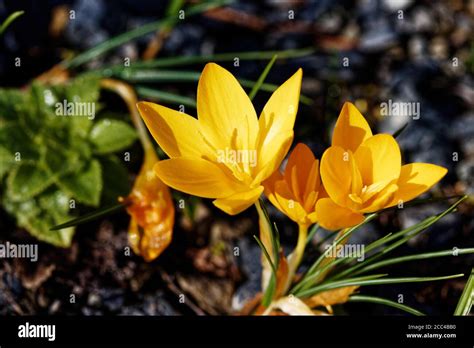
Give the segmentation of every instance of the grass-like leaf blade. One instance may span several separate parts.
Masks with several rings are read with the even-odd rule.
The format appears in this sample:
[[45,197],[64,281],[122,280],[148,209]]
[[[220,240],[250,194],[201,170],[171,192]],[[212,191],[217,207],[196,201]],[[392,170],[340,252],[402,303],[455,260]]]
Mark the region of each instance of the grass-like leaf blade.
[[261,87],[263,83],[271,69],[275,62],[278,57],[278,55],[274,55],[261,74],[252,88],[249,94],[250,101],[251,100],[253,100],[255,96]]
[[105,216],[125,208],[125,204],[120,203],[101,209],[95,211],[84,215],[64,223],[50,228],[51,231],[57,230],[82,224],[98,219],[100,217]]
[[350,296],[348,302],[365,302],[372,303],[381,304],[399,309],[408,313],[418,316],[425,316],[425,314],[413,308],[403,304],[383,298],[373,296],[359,295]]
[[473,268],[470,276],[466,284],[462,294],[455,310],[454,315],[459,316],[465,316],[470,314],[471,310],[474,300],[474,268]]

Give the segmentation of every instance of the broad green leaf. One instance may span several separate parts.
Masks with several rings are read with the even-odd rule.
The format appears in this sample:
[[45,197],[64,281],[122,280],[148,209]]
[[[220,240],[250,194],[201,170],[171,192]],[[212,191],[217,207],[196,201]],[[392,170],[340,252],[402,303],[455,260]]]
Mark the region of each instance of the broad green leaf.
[[63,146],[55,145],[51,140],[48,145],[50,145],[44,153],[42,153],[41,163],[42,167],[44,167],[48,174],[56,179],[64,175],[71,173],[75,173],[82,166],[81,159],[80,155],[78,151],[71,150],[68,146]]
[[13,156],[9,151],[4,148],[0,146],[0,181],[3,177],[12,167],[14,165]]
[[93,206],[98,206],[103,186],[101,165],[98,160],[92,160],[91,162],[86,164],[83,168],[76,172],[62,177],[58,180],[58,184],[61,189],[78,202]]
[[94,145],[96,153],[103,154],[115,152],[127,148],[137,139],[137,135],[134,129],[126,123],[122,121],[107,119],[102,119],[95,124],[90,133],[90,142]]
[[18,116],[18,108],[25,105],[26,93],[21,91],[17,89],[0,89],[0,126],[2,122],[11,121],[16,121]]
[[43,191],[54,182],[54,178],[41,168],[31,164],[24,163],[14,168],[7,177],[7,196],[14,201],[25,201],[35,196]]
[[23,163],[27,162],[30,163],[37,161],[39,158],[39,149],[41,148],[41,144],[35,143],[22,128],[22,127],[14,123],[10,122],[0,128],[0,143],[2,147],[12,155],[14,160]]
[[97,113],[99,112],[100,108],[98,101],[100,95],[99,78],[97,75],[91,74],[84,74],[75,79],[66,87],[65,96],[65,101],[75,103],[74,105],[82,106],[82,114],[70,118],[71,125],[70,127],[72,135],[77,135],[83,138],[87,137]]
[[6,211],[16,217],[18,226],[25,228],[29,233],[38,239],[60,247],[68,247],[70,245],[74,231],[73,227],[58,231],[50,231],[49,227],[72,218],[68,213],[68,207],[69,201],[67,196],[62,192],[52,188],[46,191],[35,198],[20,202],[14,202],[10,200],[6,200],[2,202]]

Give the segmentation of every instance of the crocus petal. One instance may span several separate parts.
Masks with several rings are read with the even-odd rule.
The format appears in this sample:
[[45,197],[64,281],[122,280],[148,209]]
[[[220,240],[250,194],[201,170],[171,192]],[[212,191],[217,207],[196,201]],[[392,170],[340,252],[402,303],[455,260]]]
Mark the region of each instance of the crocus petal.
[[291,219],[296,222],[304,222],[307,214],[302,206],[295,198],[293,194],[289,188],[286,181],[278,181],[275,186],[275,196],[278,202],[278,206],[281,207],[281,211],[287,216]]
[[[293,136],[293,129],[299,103],[302,75],[302,71],[300,68],[296,73],[280,86],[272,95],[266,104],[259,118],[259,136],[257,148],[259,161],[257,167],[258,172],[265,170],[262,179],[266,179],[280,164],[289,149],[285,146],[280,146],[287,141],[287,135]],[[265,168],[268,163],[273,163],[276,167],[272,166]],[[285,153],[274,150],[279,149]],[[292,137],[289,141],[291,145]]]
[[390,206],[396,205],[400,202],[403,203],[409,201],[425,192],[443,178],[447,172],[446,168],[432,164],[424,163],[410,163],[412,164],[402,165],[401,172],[397,184],[399,188]]
[[273,173],[278,169],[281,163],[285,157],[291,145],[293,138],[293,130],[285,133],[281,133],[274,137],[271,142],[267,145],[265,149],[260,150],[257,155],[258,159],[257,166],[257,174],[252,182],[259,183],[265,180]]
[[339,146],[346,150],[356,151],[360,144],[372,136],[372,132],[366,120],[355,106],[351,102],[346,102],[343,106],[335,126],[332,141],[332,146]]
[[198,83],[197,100],[197,107],[200,130],[206,139],[217,149],[224,150],[228,148],[249,150],[254,149],[258,133],[258,122],[255,110],[249,98],[235,77],[227,70],[214,63],[210,63],[205,66]]
[[231,196],[224,198],[220,198],[213,201],[214,205],[225,212],[230,215],[235,215],[243,211],[249,207],[256,202],[259,198],[264,189],[263,186],[260,186],[255,189],[243,192],[237,193]]
[[146,125],[154,138],[166,154],[170,157],[202,157],[205,147],[201,136],[198,131],[198,123],[197,119],[185,114],[154,103],[146,102],[140,102],[136,105]]
[[275,195],[275,186],[276,182],[283,180],[283,176],[277,169],[270,177],[263,182],[264,189],[264,193],[271,203],[281,211],[283,212],[282,208],[280,207]]
[[285,179],[292,188],[293,186],[293,192],[297,198],[301,201],[303,198],[308,180],[315,158],[310,148],[306,145],[302,143],[298,143],[289,156],[284,175]]
[[387,207],[388,205],[393,199],[398,189],[398,185],[391,183],[385,187],[382,191],[378,193],[368,202],[366,202],[366,206],[362,209],[360,209],[360,212],[366,213],[378,211]]
[[201,159],[190,159],[181,157],[158,162],[154,168],[155,172],[162,181],[167,185],[175,189],[189,194],[206,198],[221,198],[230,196],[238,192],[245,190],[240,183],[234,180],[223,171],[214,163]]
[[354,155],[359,169],[361,173],[364,184],[367,185],[381,181],[395,179],[399,177],[401,168],[401,155],[399,147],[393,136],[386,134],[377,134],[363,142]]
[[319,191],[322,187],[320,183],[319,164],[319,162],[316,158],[311,164],[306,184],[305,192],[304,193],[304,199],[306,200],[307,198],[312,192]]
[[360,223],[364,220],[364,214],[356,213],[346,208],[340,206],[335,203],[329,198],[324,198],[319,200],[316,204],[317,222],[324,228],[330,230],[336,230],[344,228],[351,227]]
[[351,174],[350,156],[352,156],[352,153],[347,151],[340,147],[336,146],[330,146],[324,153],[321,159],[321,164],[320,173],[323,184],[328,195],[338,204],[345,207],[348,196],[351,192],[351,185],[352,181]]

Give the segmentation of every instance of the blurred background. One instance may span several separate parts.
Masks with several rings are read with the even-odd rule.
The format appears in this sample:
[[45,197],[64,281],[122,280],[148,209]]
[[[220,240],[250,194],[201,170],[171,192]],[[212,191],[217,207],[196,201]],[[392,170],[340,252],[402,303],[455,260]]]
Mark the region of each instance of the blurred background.
[[[323,0],[315,1],[266,1],[239,1],[177,21],[165,36],[150,33],[130,41],[71,70],[69,76],[87,71],[104,69],[130,58],[131,63],[148,59],[235,52],[310,49],[307,53],[277,60],[266,81],[279,85],[301,66],[304,72],[302,92],[308,99],[300,107],[295,128],[295,142],[307,143],[319,158],[330,142],[332,128],[344,101],[353,101],[376,132],[393,133],[408,123],[399,140],[405,162],[428,162],[448,167],[448,174],[433,192],[436,197],[474,193],[474,48],[473,43],[474,1],[414,1],[410,0],[354,1]],[[0,261],[0,314],[166,315],[179,314],[228,314],[241,308],[260,288],[260,250],[251,236],[256,233],[256,213],[253,208],[232,219],[214,208],[210,202],[183,196],[192,208],[186,215],[178,208],[173,243],[157,260],[147,264],[139,256],[126,257],[128,215],[119,213],[79,226],[70,248],[60,249],[41,242],[39,260],[34,264],[18,259]],[[25,11],[0,38],[0,87],[23,88],[63,60],[123,33],[165,17],[168,1],[120,0],[86,0],[68,1],[0,0],[0,22],[15,10]],[[465,283],[465,278],[431,283],[365,288],[364,292],[396,300],[401,293],[406,304],[432,315],[451,315]],[[457,212],[446,217],[394,254],[398,255],[474,246],[472,197]],[[353,243],[366,243],[446,209],[448,203],[440,202],[386,213],[353,236]],[[429,276],[470,272],[474,262],[472,255],[409,263],[389,268],[392,275]],[[128,82],[194,99],[197,81],[147,81],[119,75]],[[220,63],[238,77],[255,81],[270,59],[252,59]],[[5,210],[0,210],[0,241],[34,241]],[[420,117],[381,115],[381,104],[390,101],[420,103]],[[368,304],[347,304],[338,314],[401,314],[394,309]],[[274,209],[269,208],[280,229],[284,246],[291,247],[296,242],[296,227]],[[261,90],[255,99],[257,112],[261,110],[270,93]],[[130,182],[138,171],[141,162],[138,158],[127,165]],[[199,73],[204,65],[197,62],[181,69]],[[181,101],[166,100],[163,104],[175,108]],[[183,292],[189,299],[184,304],[176,300]],[[142,93],[141,99],[160,100],[149,94]],[[191,104],[185,108],[188,114],[197,115]],[[140,145],[134,144],[131,153],[141,153]],[[16,57],[21,57],[21,68],[14,65]],[[237,245],[240,257],[234,257],[232,251]],[[105,95],[105,105],[115,99]],[[318,254],[315,246],[308,256]]]

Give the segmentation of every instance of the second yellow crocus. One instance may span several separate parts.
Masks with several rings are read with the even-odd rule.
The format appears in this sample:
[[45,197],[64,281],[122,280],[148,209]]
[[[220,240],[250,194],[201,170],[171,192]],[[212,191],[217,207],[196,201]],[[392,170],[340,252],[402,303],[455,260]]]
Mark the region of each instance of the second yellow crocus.
[[327,229],[334,230],[353,226],[363,221],[365,213],[375,212],[398,204],[401,205],[425,192],[435,184],[447,173],[447,169],[433,164],[421,163],[401,164],[401,155],[399,147],[393,136],[386,134],[373,135],[371,130],[365,119],[353,104],[346,102],[343,107],[335,126],[332,141],[332,146],[326,150],[321,159],[321,178],[329,197],[321,199],[317,202],[316,209],[319,224]]
[[309,147],[303,143],[299,143],[293,150],[289,157],[283,174],[278,170],[274,173],[264,182],[265,194],[274,206],[299,225],[297,244],[295,248],[288,258],[288,274],[283,291],[286,292],[301,261],[306,245],[308,227],[317,222],[316,203],[319,199],[327,196],[321,183],[319,168],[319,162],[315,157]]

